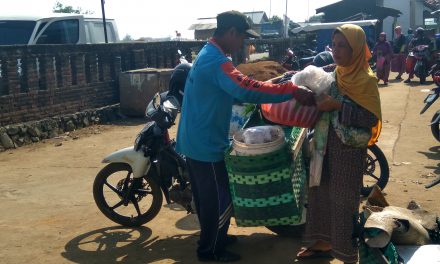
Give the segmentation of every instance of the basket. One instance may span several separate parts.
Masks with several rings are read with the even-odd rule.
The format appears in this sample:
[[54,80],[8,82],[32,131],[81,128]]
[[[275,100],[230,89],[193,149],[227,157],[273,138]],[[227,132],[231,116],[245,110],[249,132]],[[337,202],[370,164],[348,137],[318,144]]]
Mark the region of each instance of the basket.
[[304,130],[299,128],[286,128],[288,144],[279,149],[269,153],[250,156],[244,156],[230,155],[231,149],[227,152],[225,157],[226,165],[229,177],[229,183],[234,210],[235,219],[238,226],[269,226],[295,224],[301,224],[304,199],[304,189],[306,178],[306,171],[302,154],[298,149],[300,148],[299,140],[300,142]]

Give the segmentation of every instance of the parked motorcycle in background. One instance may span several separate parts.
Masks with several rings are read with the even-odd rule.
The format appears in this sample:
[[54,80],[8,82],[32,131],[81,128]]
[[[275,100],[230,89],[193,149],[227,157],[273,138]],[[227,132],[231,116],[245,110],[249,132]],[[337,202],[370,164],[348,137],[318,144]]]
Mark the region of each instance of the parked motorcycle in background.
[[179,59],[178,57],[177,65],[178,64],[180,64],[189,63],[189,62],[186,57],[181,51],[179,48],[177,51]]
[[[428,109],[429,109],[432,104],[439,98],[440,94],[440,76],[434,76],[434,82],[436,83],[437,87],[431,89],[431,93],[427,95],[425,99],[424,100],[424,106],[420,113],[421,114],[423,114]],[[438,110],[433,116],[430,123],[431,131],[435,139],[440,142],[440,110]]]
[[281,65],[286,69],[290,71],[292,70],[296,71],[300,70],[300,66],[299,63],[298,58],[292,49],[288,48],[286,51],[286,53],[281,62]]
[[421,84],[425,83],[426,79],[426,78],[429,74],[430,68],[428,64],[429,62],[429,57],[430,55],[429,50],[429,46],[427,45],[419,45],[413,48],[413,50],[409,52],[408,57],[406,62],[407,72],[411,72],[412,68],[414,72],[414,73],[420,80],[420,84]]
[[[435,54],[435,62],[430,69],[428,73],[432,78],[434,81],[435,83],[435,76],[436,76],[440,77],[440,53],[436,53],[438,54]],[[439,85],[438,83],[435,84]]]

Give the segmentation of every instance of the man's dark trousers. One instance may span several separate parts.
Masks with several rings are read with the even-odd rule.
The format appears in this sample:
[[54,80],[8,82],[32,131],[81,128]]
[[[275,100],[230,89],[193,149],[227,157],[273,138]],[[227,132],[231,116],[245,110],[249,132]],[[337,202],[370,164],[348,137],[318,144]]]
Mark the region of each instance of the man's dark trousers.
[[189,170],[192,191],[195,202],[197,213],[201,228],[200,238],[197,253],[200,256],[205,256],[221,254],[225,250],[227,233],[229,226],[232,213],[232,205],[229,190],[229,185],[228,176],[224,161],[216,162],[204,162],[191,159],[187,157],[187,162]]

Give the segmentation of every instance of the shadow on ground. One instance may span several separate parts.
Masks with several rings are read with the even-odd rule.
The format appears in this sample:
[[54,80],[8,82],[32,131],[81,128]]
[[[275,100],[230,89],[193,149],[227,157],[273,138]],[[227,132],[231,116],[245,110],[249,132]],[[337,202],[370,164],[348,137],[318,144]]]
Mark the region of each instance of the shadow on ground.
[[[195,252],[199,233],[182,234],[160,239],[152,234],[152,229],[145,227],[134,228],[118,227],[109,227],[91,231],[77,236],[68,242],[65,246],[65,251],[61,253],[64,258],[75,263],[151,263],[157,261],[168,263],[197,263]],[[272,234],[259,233],[243,236],[239,236],[239,242],[231,246],[230,250],[241,254],[243,259],[239,263],[310,263],[321,264],[330,263],[330,259],[310,260],[295,260],[296,253],[299,251],[301,245],[299,240],[295,239],[280,237]]]

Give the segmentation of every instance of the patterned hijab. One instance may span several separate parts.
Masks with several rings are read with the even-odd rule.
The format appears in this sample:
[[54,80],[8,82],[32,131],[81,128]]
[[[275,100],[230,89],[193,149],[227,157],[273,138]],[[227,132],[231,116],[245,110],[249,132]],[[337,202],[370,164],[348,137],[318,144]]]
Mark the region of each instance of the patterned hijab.
[[346,24],[336,29],[344,35],[353,51],[350,65],[345,67],[341,66],[336,66],[336,75],[337,83],[340,93],[347,96],[361,106],[375,115],[379,120],[376,126],[372,128],[372,136],[368,145],[373,145],[378,139],[381,129],[381,106],[379,93],[377,83],[377,79],[373,72],[369,66],[368,61],[371,57],[371,53],[367,45],[365,33],[361,27],[351,24]]

